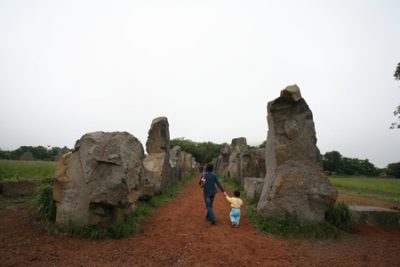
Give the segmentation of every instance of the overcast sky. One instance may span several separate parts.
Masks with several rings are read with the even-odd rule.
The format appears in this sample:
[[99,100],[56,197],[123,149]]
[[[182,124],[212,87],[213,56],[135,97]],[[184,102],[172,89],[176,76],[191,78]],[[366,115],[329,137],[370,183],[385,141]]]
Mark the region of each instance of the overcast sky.
[[267,136],[266,106],[268,102],[278,97],[281,89],[296,83],[313,113],[320,153],[336,150],[345,156],[369,160],[380,168],[400,160],[400,130],[390,130],[389,126],[395,119],[393,111],[400,102],[400,82],[394,80],[393,74],[400,59],[400,0],[286,1],[218,1],[160,0],[132,1],[32,1],[0,0],[0,149],[15,149],[22,145],[71,146],[85,133],[95,131],[128,131],[145,144],[152,118],[165,115],[169,121],[171,138],[182,137],[196,141],[231,142],[231,138],[246,137],[249,144],[258,146]]

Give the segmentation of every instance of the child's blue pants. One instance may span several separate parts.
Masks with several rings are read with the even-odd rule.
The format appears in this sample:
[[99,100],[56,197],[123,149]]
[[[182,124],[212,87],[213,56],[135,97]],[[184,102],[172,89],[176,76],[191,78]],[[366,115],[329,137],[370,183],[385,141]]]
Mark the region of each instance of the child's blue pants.
[[232,223],[239,225],[240,219],[240,209],[238,208],[232,208],[231,212],[230,213],[230,219]]

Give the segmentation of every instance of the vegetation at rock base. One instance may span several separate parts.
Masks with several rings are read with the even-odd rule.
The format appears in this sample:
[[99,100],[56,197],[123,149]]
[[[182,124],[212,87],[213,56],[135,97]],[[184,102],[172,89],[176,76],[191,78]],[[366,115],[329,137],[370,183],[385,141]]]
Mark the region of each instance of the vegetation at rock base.
[[[325,221],[315,224],[301,221],[296,214],[286,214],[284,218],[280,219],[268,218],[264,218],[259,214],[257,212],[257,204],[245,199],[246,211],[247,216],[256,228],[262,232],[267,234],[271,234],[289,237],[314,238],[320,239],[338,237],[344,231],[350,232],[353,224],[356,223],[355,217],[351,212],[346,203],[338,203],[329,208],[327,212],[326,211]],[[235,181],[226,177],[221,177],[222,184],[231,190],[239,190],[243,193],[243,188]]]
[[53,198],[53,179],[44,179],[41,183],[36,189],[30,201],[30,214],[34,219],[43,223],[47,226],[54,224],[56,216],[56,207],[55,202]]
[[11,160],[0,160],[0,181],[7,180],[13,180],[28,179],[26,178],[33,179],[43,179],[53,177],[55,172],[56,162],[46,161],[33,161]]
[[170,202],[171,199],[181,191],[188,181],[194,178],[194,174],[184,178],[174,186],[158,195],[154,196],[147,202],[139,202],[137,209],[130,215],[126,217],[123,221],[116,223],[111,228],[104,228],[95,225],[87,226],[80,226],[71,224],[62,226],[55,226],[56,211],[55,202],[53,198],[53,182],[50,178],[43,181],[34,194],[30,202],[31,205],[30,212],[31,217],[37,221],[49,232],[54,234],[61,233],[72,237],[96,239],[111,238],[121,238],[130,236],[138,231],[143,220],[152,214],[154,210],[161,207]]

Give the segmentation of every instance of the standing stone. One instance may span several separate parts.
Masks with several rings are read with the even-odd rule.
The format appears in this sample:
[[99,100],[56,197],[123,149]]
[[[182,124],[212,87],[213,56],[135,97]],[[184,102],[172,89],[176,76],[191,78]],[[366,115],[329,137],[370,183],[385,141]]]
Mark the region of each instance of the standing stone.
[[228,170],[228,177],[230,177],[242,184],[242,183],[241,177],[242,169],[241,153],[248,149],[246,138],[242,137],[238,138],[232,139],[231,148],[231,152],[229,157]]
[[231,153],[231,146],[227,145],[222,148],[221,148],[219,156],[214,160],[215,171],[219,176],[223,176],[228,177],[229,158]]
[[282,218],[287,213],[296,213],[303,221],[318,222],[324,220],[324,212],[336,201],[337,191],[329,182],[321,167],[321,156],[316,144],[316,136],[312,113],[306,102],[301,96],[300,91],[296,84],[281,91],[280,97],[268,103],[268,123],[269,127],[266,148],[266,156],[267,172],[261,196],[257,209],[262,216],[267,217]]
[[159,117],[152,120],[151,127],[148,133],[148,139],[146,143],[146,150],[148,154],[155,153],[163,153],[168,152],[168,143],[170,139],[168,118],[164,117]]
[[255,202],[257,203],[259,199],[263,188],[264,182],[264,178],[249,177],[245,177],[244,180],[244,191],[247,199],[253,202]]
[[144,169],[144,186],[148,187],[154,186],[154,194],[162,191],[171,185],[172,173],[172,169],[169,161],[170,157],[169,153],[170,153],[168,145],[169,139],[169,125],[168,121],[166,117],[158,117],[153,120],[150,129],[148,133],[148,139],[146,143],[146,148],[148,155],[143,161]]
[[193,169],[193,156],[189,153],[182,151],[181,155],[181,159],[183,162],[183,175],[184,177],[190,175]]
[[170,151],[170,164],[172,168],[172,173],[171,186],[175,184],[182,179],[183,173],[184,162],[181,159],[181,155],[182,151],[181,147],[177,146],[174,146]]
[[81,139],[77,141],[73,152],[63,155],[57,163],[53,193],[57,208],[56,223],[66,225],[70,224],[79,225],[92,225],[109,226],[135,210],[135,203],[139,196],[139,186],[141,178],[144,153],[143,147],[139,140],[127,132],[92,132],[84,135]]

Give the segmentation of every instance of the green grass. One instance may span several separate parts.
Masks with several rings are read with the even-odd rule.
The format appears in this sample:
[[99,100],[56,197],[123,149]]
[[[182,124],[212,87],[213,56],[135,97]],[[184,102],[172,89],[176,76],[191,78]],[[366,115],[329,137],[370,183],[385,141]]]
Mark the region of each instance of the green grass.
[[123,221],[116,223],[111,228],[104,228],[97,226],[80,226],[71,224],[65,225],[61,227],[54,224],[55,218],[55,208],[52,193],[52,182],[49,180],[45,180],[32,197],[31,215],[37,220],[38,220],[45,229],[52,233],[62,233],[71,236],[81,238],[99,239],[110,238],[120,238],[127,237],[139,231],[139,230],[144,219],[148,218],[156,209],[165,205],[182,190],[186,183],[195,177],[193,174],[184,178],[174,186],[158,195],[154,196],[147,202],[139,202],[137,209]]
[[373,198],[390,202],[397,204],[400,204],[400,179],[380,178],[354,177],[330,177],[329,179],[333,185],[337,187],[341,192],[352,195],[358,195]]
[[33,161],[11,160],[0,160],[0,181],[10,180],[31,179],[43,179],[53,177],[55,172],[56,162],[46,161]]

